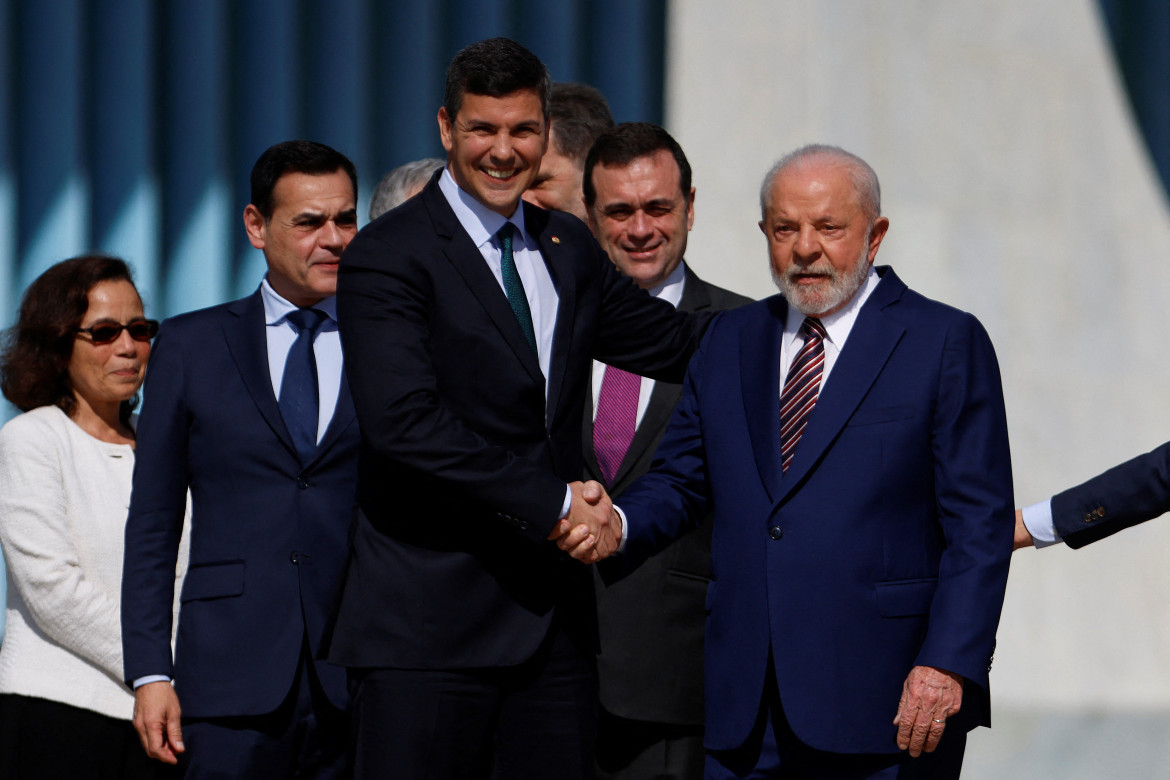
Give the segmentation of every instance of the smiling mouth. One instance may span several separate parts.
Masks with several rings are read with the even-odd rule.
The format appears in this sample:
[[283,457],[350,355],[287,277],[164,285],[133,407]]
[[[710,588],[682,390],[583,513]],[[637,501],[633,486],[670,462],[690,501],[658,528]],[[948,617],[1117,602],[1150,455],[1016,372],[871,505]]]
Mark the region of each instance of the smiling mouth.
[[500,169],[482,168],[481,170],[490,177],[497,180],[506,180],[517,174],[517,169]]

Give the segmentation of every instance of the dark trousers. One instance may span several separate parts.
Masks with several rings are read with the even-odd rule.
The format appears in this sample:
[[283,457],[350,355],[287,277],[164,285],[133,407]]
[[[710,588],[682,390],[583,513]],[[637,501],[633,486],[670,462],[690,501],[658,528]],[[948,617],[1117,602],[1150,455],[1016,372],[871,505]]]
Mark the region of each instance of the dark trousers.
[[64,777],[73,780],[149,780],[178,777],[177,770],[147,757],[129,720],[116,719],[92,711],[50,700],[11,694],[0,695],[0,778],[7,780],[57,780]]
[[599,713],[596,750],[597,780],[703,780],[706,753],[703,747],[703,730],[701,725],[675,725],[632,720],[616,716],[602,708]]
[[[707,755],[706,780],[887,780],[958,780],[965,750],[966,731],[947,729],[936,751],[912,759],[907,752],[882,754],[844,754],[819,751],[801,742],[793,732],[784,714],[774,676],[770,666],[759,717],[751,735],[739,749]],[[896,710],[897,702],[893,702],[891,712]]]
[[515,667],[450,670],[371,669],[351,671],[355,778],[408,778],[412,780],[586,780],[592,776],[596,699],[596,675],[592,653],[583,653],[556,624],[535,657]]
[[306,647],[302,652],[298,673],[286,698],[274,712],[263,715],[183,719],[182,728],[186,751],[179,756],[185,778],[287,778],[331,780],[351,777],[348,750],[349,719],[347,713],[334,707],[322,690]]

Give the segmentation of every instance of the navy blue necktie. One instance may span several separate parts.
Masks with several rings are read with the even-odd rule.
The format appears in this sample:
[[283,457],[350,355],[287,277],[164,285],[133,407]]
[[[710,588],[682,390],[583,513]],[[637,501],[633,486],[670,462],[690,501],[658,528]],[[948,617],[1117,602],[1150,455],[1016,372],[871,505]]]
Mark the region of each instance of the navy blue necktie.
[[510,305],[533,352],[538,353],[529,304],[515,263],[512,244],[513,240],[513,225],[508,221],[496,234],[501,250],[501,266],[504,289]]
[[298,332],[297,338],[290,349],[285,363],[278,404],[301,461],[307,464],[316,448],[319,411],[319,396],[317,375],[313,344],[316,335],[328,316],[316,309],[299,309],[288,314],[287,319]]

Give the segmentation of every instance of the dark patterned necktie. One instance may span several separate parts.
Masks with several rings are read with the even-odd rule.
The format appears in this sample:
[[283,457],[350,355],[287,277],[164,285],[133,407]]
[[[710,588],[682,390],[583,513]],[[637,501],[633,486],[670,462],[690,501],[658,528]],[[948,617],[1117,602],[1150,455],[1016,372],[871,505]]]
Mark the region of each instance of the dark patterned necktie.
[[512,242],[514,226],[508,221],[496,234],[501,250],[501,264],[503,285],[509,303],[533,352],[537,354],[537,347],[529,304],[514,259]]
[[817,318],[805,317],[800,332],[805,338],[805,343],[790,366],[780,398],[780,407],[782,470],[786,472],[819,395],[824,363],[824,353],[823,340],[826,336],[823,325]]
[[288,353],[282,377],[280,395],[278,402],[281,413],[302,462],[308,462],[316,448],[319,411],[319,392],[313,343],[317,333],[328,317],[323,312],[313,309],[299,309],[288,314],[287,319],[299,333]]
[[597,408],[593,429],[593,448],[606,485],[612,486],[614,478],[635,434],[641,376],[608,365],[605,370],[601,388],[598,395]]

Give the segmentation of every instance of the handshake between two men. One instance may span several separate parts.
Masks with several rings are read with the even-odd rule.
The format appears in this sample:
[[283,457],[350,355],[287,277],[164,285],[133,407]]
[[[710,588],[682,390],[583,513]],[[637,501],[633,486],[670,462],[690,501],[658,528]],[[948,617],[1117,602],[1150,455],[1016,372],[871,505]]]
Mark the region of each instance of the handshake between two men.
[[586,482],[575,482],[570,484],[572,498],[568,515],[557,523],[548,538],[578,561],[592,563],[605,559],[617,551],[623,535],[623,522],[614,507],[610,498],[600,483],[592,480]]

